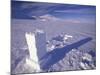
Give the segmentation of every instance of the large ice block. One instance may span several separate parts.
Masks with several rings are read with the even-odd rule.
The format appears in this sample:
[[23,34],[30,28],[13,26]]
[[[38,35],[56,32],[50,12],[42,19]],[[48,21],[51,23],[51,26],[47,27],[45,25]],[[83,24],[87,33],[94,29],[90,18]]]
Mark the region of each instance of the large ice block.
[[41,69],[40,61],[42,61],[40,59],[47,53],[46,48],[46,35],[43,31],[37,30],[36,29],[35,33],[26,33],[25,35],[28,46],[29,51],[29,55],[30,55],[28,59],[27,58],[25,59],[29,61],[26,61],[27,65],[29,63],[30,64],[31,63],[33,68],[37,70],[38,71],[42,70]]
[[[33,66],[32,67],[38,71],[40,71],[40,67],[38,57],[37,50],[36,46],[35,35],[31,33],[26,33],[25,35],[28,46],[29,51],[29,55],[30,55],[28,59],[26,57],[26,64],[29,64]],[[31,63],[32,64],[30,64],[30,63]]]

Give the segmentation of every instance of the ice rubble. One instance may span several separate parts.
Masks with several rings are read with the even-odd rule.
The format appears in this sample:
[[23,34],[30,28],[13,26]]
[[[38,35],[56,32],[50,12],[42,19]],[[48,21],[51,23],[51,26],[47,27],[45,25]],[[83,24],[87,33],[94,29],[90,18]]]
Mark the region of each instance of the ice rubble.
[[[70,51],[70,52],[66,54],[66,56],[61,60],[52,66],[48,71],[59,71],[74,70],[78,70],[91,69],[95,69],[96,65],[95,67],[95,61],[94,57],[96,56],[93,56],[89,53],[87,53],[81,50],[77,49],[73,49],[71,50]],[[68,45],[68,41],[69,43],[71,38],[72,39],[74,37],[66,34],[63,35],[59,35],[55,37],[54,37],[50,40],[47,42],[47,50],[50,51],[54,50],[56,48],[60,48],[65,46],[63,45]],[[68,39],[65,39],[66,38]]]

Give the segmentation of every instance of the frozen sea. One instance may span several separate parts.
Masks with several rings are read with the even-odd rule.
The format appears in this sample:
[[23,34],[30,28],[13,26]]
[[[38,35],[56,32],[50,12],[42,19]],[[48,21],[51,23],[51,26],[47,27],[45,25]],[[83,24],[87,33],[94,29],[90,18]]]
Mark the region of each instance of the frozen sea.
[[[20,62],[24,58],[29,54],[26,41],[25,37],[25,33],[28,32],[33,32],[35,28],[36,29],[40,29],[43,30],[46,34],[46,39],[47,41],[53,38],[54,37],[59,35],[63,33],[69,35],[73,36],[73,38],[69,40],[68,39],[68,43],[69,45],[75,42],[79,41],[88,37],[91,37],[92,39],[92,40],[79,47],[78,50],[81,52],[79,53],[77,54],[76,48],[74,51],[70,51],[68,55],[67,54],[65,60],[63,59],[66,64],[68,65],[68,61],[67,63],[68,57],[69,57],[76,54],[77,56],[78,57],[81,53],[82,52],[87,53],[91,51],[91,49],[94,53],[96,50],[96,24],[90,23],[86,23],[82,22],[84,23],[74,22],[76,23],[72,22],[63,20],[56,21],[58,20],[51,20],[43,21],[39,20],[25,19],[12,19],[11,24],[11,63],[12,73],[14,69],[16,69],[17,66]],[[63,64],[61,68],[59,70],[55,69],[57,67],[56,63],[53,67],[53,71],[57,71],[61,70],[59,71],[72,70],[77,70],[81,68],[75,66],[77,66],[77,65],[72,67],[68,69],[67,68],[69,67],[64,67],[65,65]],[[73,64],[78,63],[77,60],[72,60],[76,62]],[[95,69],[93,68],[85,68],[88,69]],[[63,63],[61,62],[60,62],[61,64]],[[62,68],[64,69],[61,69]]]

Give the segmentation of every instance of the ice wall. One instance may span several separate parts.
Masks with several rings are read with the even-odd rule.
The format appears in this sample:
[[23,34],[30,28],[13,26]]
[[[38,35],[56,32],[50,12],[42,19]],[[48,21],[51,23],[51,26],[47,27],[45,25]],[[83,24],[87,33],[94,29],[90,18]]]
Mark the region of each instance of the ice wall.
[[45,55],[47,53],[46,48],[46,35],[44,31],[40,30],[36,30],[35,33],[36,45],[38,57],[39,59]]

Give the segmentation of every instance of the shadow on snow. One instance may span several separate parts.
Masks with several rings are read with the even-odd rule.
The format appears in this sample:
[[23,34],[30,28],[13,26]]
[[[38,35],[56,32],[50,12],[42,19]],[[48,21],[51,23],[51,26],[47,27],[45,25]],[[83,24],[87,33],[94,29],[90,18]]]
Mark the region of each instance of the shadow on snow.
[[40,66],[41,64],[41,69],[45,71],[49,71],[47,70],[53,65],[58,62],[65,57],[66,53],[67,53],[71,50],[77,48],[86,43],[92,40],[92,38],[90,37],[83,39],[79,41],[69,45],[67,45],[62,48],[57,48],[50,52],[49,52],[40,59],[41,61]]

